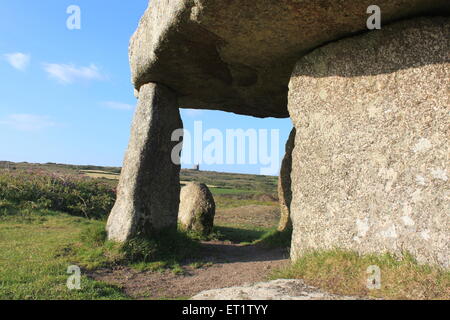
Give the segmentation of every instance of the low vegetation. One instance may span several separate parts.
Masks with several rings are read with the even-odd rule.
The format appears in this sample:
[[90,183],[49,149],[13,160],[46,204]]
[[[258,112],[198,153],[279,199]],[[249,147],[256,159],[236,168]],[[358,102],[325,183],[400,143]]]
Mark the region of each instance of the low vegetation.
[[179,262],[196,255],[198,248],[198,243],[187,233],[180,231],[165,230],[154,236],[154,239],[139,238],[132,239],[122,245],[112,242],[106,240],[105,224],[101,223],[92,226],[86,229],[81,233],[80,241],[75,247],[74,256],[82,266],[88,269],[117,265],[130,265],[142,269],[148,264],[150,268],[154,265],[162,264],[166,267],[174,268],[178,267]]
[[[0,299],[122,299],[127,298],[119,287],[94,281],[85,275],[90,271],[99,268],[111,268],[117,266],[128,266],[141,270],[154,270],[169,269],[176,273],[182,273],[180,262],[196,256],[198,243],[183,232],[162,232],[155,240],[133,239],[123,245],[114,242],[106,241],[105,221],[72,216],[64,213],[41,209],[18,210],[3,200],[0,206],[0,259],[1,263],[0,276]],[[82,290],[70,290],[65,286],[68,278],[67,268],[72,265],[80,266],[82,270]]]
[[71,175],[53,174],[44,171],[34,170],[19,171],[19,170],[10,171],[2,170],[0,173],[0,200],[7,201],[20,209],[45,209],[65,212],[77,216],[82,216],[86,218],[101,218],[106,216],[110,212],[115,200],[115,190],[108,185],[98,181],[80,176]]
[[69,290],[66,285],[69,275],[67,271],[68,267],[78,263],[66,248],[72,248],[82,231],[88,227],[99,222],[47,210],[14,211],[10,213],[11,208],[3,202],[0,206],[1,215],[0,220],[0,299],[27,299],[31,300],[40,299],[128,299],[119,287],[95,281],[86,276],[85,272],[82,272],[81,283],[82,290]]
[[223,194],[226,193],[239,194],[248,193],[263,194],[267,193],[272,194],[276,194],[277,184],[277,177],[269,176],[252,175],[244,174],[225,173],[205,171],[182,170],[180,176],[181,181],[188,181],[205,183],[209,186],[214,186],[217,191],[211,190],[214,192]]
[[[278,270],[272,274],[271,279],[286,278],[294,278],[303,279],[309,284],[335,294],[374,298],[393,299],[440,299],[446,300],[450,299],[450,272],[436,267],[418,264],[407,252],[400,259],[389,254],[379,255],[360,255],[356,253],[340,250],[330,250],[313,252],[306,254],[296,261],[296,263],[284,269]],[[376,266],[380,268],[380,289],[368,289],[367,282],[370,275],[368,271],[368,266]]]
[[291,229],[288,229],[284,231],[272,230],[267,232],[259,239],[254,242],[255,244],[268,248],[290,248],[291,243],[292,231]]
[[[18,163],[16,169],[0,170],[0,299],[128,299],[121,287],[95,281],[87,276],[91,270],[127,266],[138,270],[155,271],[170,270],[176,274],[183,274],[186,265],[196,268],[208,267],[208,261],[203,261],[199,251],[199,241],[221,241],[272,248],[290,248],[291,231],[279,232],[275,229],[278,221],[278,213],[274,179],[267,177],[247,176],[248,183],[243,175],[238,175],[183,171],[181,179],[211,183],[217,208],[214,231],[211,235],[206,236],[188,232],[163,232],[153,240],[137,238],[122,245],[106,240],[105,220],[114,202],[117,180],[102,177],[94,178],[87,177],[86,173],[117,175],[121,168],[75,167],[52,164],[34,166]],[[450,299],[450,272],[434,267],[420,265],[406,253],[401,259],[388,255],[364,255],[338,250],[310,252],[303,256],[293,265],[273,272],[270,278],[300,278],[310,284],[335,294],[391,299]],[[82,290],[70,290],[66,287],[67,269],[71,264],[82,267]],[[368,278],[367,267],[376,264],[381,270],[381,289],[369,290],[366,284]]]

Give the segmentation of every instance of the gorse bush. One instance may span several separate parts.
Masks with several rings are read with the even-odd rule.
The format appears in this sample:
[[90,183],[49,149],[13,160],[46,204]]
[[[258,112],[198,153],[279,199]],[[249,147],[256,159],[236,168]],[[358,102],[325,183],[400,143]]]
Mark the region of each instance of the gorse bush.
[[0,200],[5,200],[13,203],[21,207],[40,209],[48,209],[58,211],[63,211],[72,215],[81,216],[88,218],[104,218],[110,211],[114,203],[116,195],[115,190],[106,184],[88,178],[71,175],[57,175],[42,171],[33,171],[0,171]]

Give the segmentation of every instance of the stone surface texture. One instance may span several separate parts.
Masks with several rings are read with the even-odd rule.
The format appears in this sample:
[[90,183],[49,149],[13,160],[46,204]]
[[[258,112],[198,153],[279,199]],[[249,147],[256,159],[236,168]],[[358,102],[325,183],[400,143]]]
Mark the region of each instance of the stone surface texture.
[[306,284],[301,280],[284,279],[274,280],[274,281],[251,284],[235,287],[205,291],[198,294],[191,298],[191,300],[357,300],[358,298],[354,297],[334,295],[322,291]]
[[213,195],[205,184],[197,183],[192,182],[183,187],[180,194],[180,204],[178,216],[178,220],[184,230],[191,230],[206,235],[210,234],[212,232],[214,224],[215,206]]
[[295,128],[293,128],[286,144],[285,151],[285,155],[282,161],[280,172],[278,180],[278,193],[280,208],[280,223],[279,221],[278,231],[284,231],[292,228],[292,223],[290,217],[290,207],[292,198],[291,187],[291,180],[292,158],[292,154],[294,147],[296,131]]
[[109,217],[107,224],[108,239],[122,242],[139,235],[151,237],[153,232],[167,228],[176,228],[180,189],[179,180],[180,165],[175,165],[171,158],[172,150],[178,142],[171,142],[172,131],[183,127],[179,112],[176,95],[169,89],[161,85],[150,83],[141,87],[139,94],[139,100],[133,121],[129,145],[127,150],[119,183],[116,203]]
[[289,112],[297,131],[293,156],[291,216],[294,228],[291,255],[293,259],[310,249],[346,248],[364,253],[373,252],[410,252],[421,262],[450,267],[449,149],[450,125],[449,93],[450,67],[450,19],[434,17],[403,21],[384,27],[380,30],[341,40],[317,49],[301,59],[295,67],[289,87]]
[[[372,0],[263,0],[253,1],[195,0],[152,0],[131,40],[129,49],[133,83],[137,89],[149,82],[161,83],[179,93],[179,106],[183,108],[193,108],[216,109],[260,117],[288,117],[287,102],[288,84],[292,70],[299,57],[324,44],[360,32],[367,31],[366,23],[369,16],[367,8],[374,4]],[[381,8],[383,25],[402,19],[419,15],[450,13],[450,2],[446,0],[378,0],[376,4]]]

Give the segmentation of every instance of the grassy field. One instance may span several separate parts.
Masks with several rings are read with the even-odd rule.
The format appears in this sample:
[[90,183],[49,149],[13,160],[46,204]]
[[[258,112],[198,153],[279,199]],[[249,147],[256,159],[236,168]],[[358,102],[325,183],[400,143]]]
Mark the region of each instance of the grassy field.
[[69,266],[78,263],[63,253],[63,249],[71,246],[78,241],[81,231],[92,225],[98,224],[99,222],[71,216],[61,213],[47,211],[43,212],[35,211],[28,215],[12,215],[6,214],[7,208],[1,207],[0,230],[0,299],[123,299],[127,298],[118,287],[94,281],[83,275],[81,279],[82,290],[69,290],[66,285],[68,277],[67,270]]
[[[180,175],[180,181],[187,182],[199,182],[204,183],[215,188],[224,189],[246,190],[256,193],[276,193],[277,181],[277,177],[256,175],[228,173],[182,169]],[[88,165],[73,165],[50,163],[42,164],[22,162],[18,163],[4,161],[0,161],[0,170],[4,169],[13,170],[43,170],[50,173],[59,174],[85,175],[100,179],[104,178],[117,180],[122,168],[117,167],[104,167]]]
[[[183,178],[210,184],[217,206],[214,232],[206,239],[195,234],[166,232],[160,235],[157,240],[135,239],[123,246],[105,240],[105,219],[114,202],[117,179],[110,179],[103,176],[94,178],[85,174],[118,176],[119,168],[76,167],[52,164],[42,165],[16,164],[14,170],[9,163],[9,169],[0,171],[0,299],[129,299],[121,287],[95,281],[86,276],[87,272],[100,268],[119,266],[127,266],[137,270],[170,270],[176,274],[183,274],[183,261],[188,257],[197,257],[199,240],[223,241],[245,245],[287,248],[290,243],[290,233],[278,233],[275,228],[279,218],[279,212],[274,194],[276,189],[276,177],[265,177],[185,171]],[[336,294],[393,299],[450,299],[450,272],[429,266],[419,265],[407,254],[401,259],[386,255],[361,255],[351,252],[332,250],[306,254],[288,268],[273,271],[271,278],[300,278],[310,284]],[[69,290],[65,284],[68,278],[67,267],[74,265],[82,267],[81,290]],[[367,290],[367,268],[370,264],[381,268],[381,289]],[[209,263],[200,256],[196,263],[201,267]]]
[[[67,269],[71,264],[82,267],[83,274],[96,268],[123,265],[130,266],[139,270],[158,270],[167,268],[176,273],[183,272],[180,264],[187,255],[194,256],[196,252],[196,242],[203,239],[197,235],[178,233],[160,241],[173,244],[162,250],[163,245],[154,242],[137,240],[122,247],[105,241],[104,227],[106,217],[114,201],[115,195],[110,191],[117,186],[118,168],[79,167],[51,164],[40,165],[32,164],[9,164],[6,170],[0,170],[0,299],[128,299],[120,287],[94,281],[85,275],[81,276],[82,289],[70,291],[65,284],[69,276]],[[273,231],[276,219],[272,219],[263,225],[258,225],[250,213],[246,221],[233,221],[236,211],[226,211],[247,204],[276,206],[274,199],[259,199],[265,190],[245,190],[242,181],[246,178],[242,175],[223,174],[224,179],[219,178],[221,174],[214,173],[209,182],[215,181],[222,187],[212,188],[217,204],[217,217],[215,229],[209,239],[239,243],[252,243]],[[199,181],[205,173],[188,173],[190,181]],[[239,216],[246,216],[245,212],[240,211]]]
[[[57,212],[47,211],[18,212],[10,213],[4,206],[0,206],[0,299],[128,299],[120,287],[95,281],[85,275],[88,270],[115,265],[128,265],[138,270],[153,270],[157,272],[162,269],[169,268],[176,274],[183,274],[183,269],[179,263],[182,256],[163,256],[158,259],[146,261],[139,256],[135,262],[127,261],[123,251],[119,250],[114,244],[103,243],[103,239],[95,240],[98,233],[91,230],[103,230],[104,221],[90,220]],[[334,250],[323,252],[315,252],[305,255],[293,265],[273,272],[270,278],[296,278],[303,279],[308,283],[332,293],[373,298],[396,299],[450,299],[450,273],[428,266],[418,265],[409,255],[402,259],[397,259],[389,255],[368,255],[362,256],[352,252]],[[289,235],[284,237],[269,227],[249,225],[237,225],[226,226],[218,224],[213,235],[220,239],[246,244],[256,243],[270,247],[286,245],[289,240]],[[67,268],[71,265],[79,265],[82,269],[81,290],[69,290],[66,285],[68,277]],[[371,265],[378,265],[381,270],[381,290],[368,290],[366,285],[367,279],[367,268]],[[138,243],[134,252],[135,255],[152,248]],[[209,262],[205,261],[200,268]],[[194,251],[190,251],[191,257]]]
[[[72,216],[64,213],[41,209],[31,210],[16,209],[4,201],[0,203],[0,299],[128,299],[119,287],[94,281],[83,274],[81,281],[81,290],[69,290],[66,285],[68,277],[67,268],[73,264],[82,268],[83,273],[102,267],[125,265],[140,270],[159,270],[168,268],[175,273],[184,273],[180,263],[187,257],[191,258],[196,257],[196,235],[178,235],[178,245],[174,244],[174,237],[160,240],[165,246],[168,242],[172,244],[165,252],[154,257],[145,255],[153,252],[155,248],[153,243],[143,242],[132,243],[125,249],[113,243],[105,242],[103,233],[105,221]],[[236,225],[230,224],[224,225],[219,222],[209,239],[249,244],[256,242],[274,230],[268,226]]]
[[[277,177],[214,172],[189,170],[183,169],[180,174],[180,183],[183,185],[189,182],[197,182],[204,183],[208,186],[215,197],[216,204],[220,207],[227,208],[238,207],[242,205],[262,204],[267,205],[276,205],[277,199]],[[84,165],[85,166],[50,163],[45,164],[19,163],[0,161],[0,170],[5,169],[10,172],[44,172],[52,175],[84,177],[91,178],[100,183],[107,185],[111,188],[116,188],[120,174],[121,168],[115,167],[104,167]]]
[[118,180],[119,180],[120,174],[111,172],[96,170],[80,170],[79,172],[91,178],[98,179]]

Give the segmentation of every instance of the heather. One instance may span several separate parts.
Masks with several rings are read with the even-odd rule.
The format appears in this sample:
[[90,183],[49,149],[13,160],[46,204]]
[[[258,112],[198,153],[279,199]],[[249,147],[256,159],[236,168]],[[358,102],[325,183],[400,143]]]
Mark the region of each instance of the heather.
[[5,170],[0,172],[0,200],[2,203],[2,207],[9,205],[16,208],[25,209],[45,209],[65,212],[71,215],[97,219],[106,217],[113,205],[115,200],[115,190],[111,185],[104,182],[73,174],[58,174],[49,172],[42,170]]

